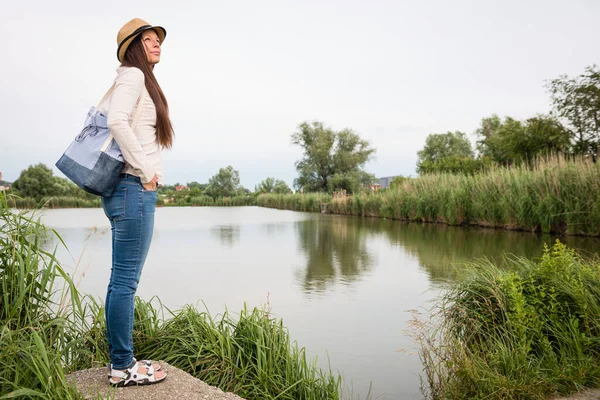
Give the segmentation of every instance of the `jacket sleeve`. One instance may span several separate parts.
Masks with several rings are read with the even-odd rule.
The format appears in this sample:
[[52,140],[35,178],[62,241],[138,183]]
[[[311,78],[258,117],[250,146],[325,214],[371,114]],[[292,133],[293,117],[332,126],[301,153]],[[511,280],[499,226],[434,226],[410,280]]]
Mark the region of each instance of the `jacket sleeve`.
[[155,174],[154,168],[147,158],[146,154],[129,123],[130,116],[132,116],[137,102],[141,95],[145,85],[143,72],[136,67],[128,68],[117,76],[114,90],[112,94],[107,119],[107,121],[110,132],[119,146],[125,160],[139,175],[142,183],[146,183],[151,181]]

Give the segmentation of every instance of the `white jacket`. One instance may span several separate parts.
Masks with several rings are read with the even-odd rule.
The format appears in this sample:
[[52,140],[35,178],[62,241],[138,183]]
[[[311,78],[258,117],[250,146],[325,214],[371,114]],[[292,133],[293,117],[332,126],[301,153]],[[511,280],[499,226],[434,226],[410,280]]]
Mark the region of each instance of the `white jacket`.
[[[145,86],[143,73],[140,69],[133,67],[118,67],[117,76],[114,90],[111,96],[107,111],[108,126],[111,133],[114,137],[120,148],[126,164],[122,172],[140,177],[142,183],[150,182],[156,173],[160,182],[163,182],[164,173],[161,149],[156,136],[156,110],[153,102]],[[143,90],[146,93],[139,118],[134,131],[131,127],[135,108],[141,96]]]

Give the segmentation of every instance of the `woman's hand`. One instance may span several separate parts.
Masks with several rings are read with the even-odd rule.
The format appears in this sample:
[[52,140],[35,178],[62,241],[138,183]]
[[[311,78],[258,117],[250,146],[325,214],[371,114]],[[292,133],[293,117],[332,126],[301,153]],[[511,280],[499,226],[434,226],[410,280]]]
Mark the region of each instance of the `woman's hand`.
[[143,184],[144,189],[147,190],[151,191],[155,191],[157,190],[158,176],[155,174],[153,178],[150,182],[146,183]]

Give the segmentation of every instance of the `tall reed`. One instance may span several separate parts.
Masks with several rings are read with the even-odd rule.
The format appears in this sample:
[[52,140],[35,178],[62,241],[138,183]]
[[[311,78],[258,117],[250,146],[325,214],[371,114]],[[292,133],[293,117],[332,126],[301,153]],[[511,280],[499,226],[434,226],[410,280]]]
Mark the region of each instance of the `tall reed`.
[[14,213],[9,210],[7,199],[0,193],[0,355],[0,395],[6,395],[10,398],[22,396],[27,397],[73,399],[80,398],[76,391],[66,383],[63,362],[69,359],[67,348],[78,340],[80,336],[74,327],[71,311],[66,311],[55,303],[57,286],[58,281],[66,282],[63,299],[79,306],[79,296],[68,276],[61,268],[53,254],[46,251],[43,247],[46,239],[54,233],[44,227],[34,213]]
[[559,234],[600,236],[600,165],[584,159],[564,159],[557,157],[538,161],[534,166],[496,167],[475,175],[457,175],[446,173],[430,174],[407,180],[400,185],[380,192],[355,194],[350,196],[334,197],[317,194],[262,195],[257,198],[258,206],[307,211],[320,211],[320,208],[312,207],[308,200],[318,198],[319,203],[326,203],[329,213],[379,217],[409,221],[442,223],[452,225],[469,225]]
[[257,197],[257,205],[264,207],[309,212],[320,212],[322,203],[330,204],[332,200],[332,196],[324,193],[300,193],[296,194],[262,194]]
[[567,394],[586,387],[597,387],[600,383],[600,260],[586,261],[558,242],[551,249],[547,249],[539,262],[512,257],[507,260],[509,267],[502,269],[485,260],[471,264],[464,274],[446,291],[435,305],[430,319],[416,318],[413,322],[412,333],[420,345],[420,353],[424,368],[423,390],[428,399],[544,399],[557,394]]
[[289,335],[281,320],[273,319],[266,310],[254,309],[250,311],[244,308],[236,318],[227,312],[216,318],[206,312],[200,312],[190,305],[173,314],[165,323],[161,324],[150,303],[138,302],[137,309],[142,311],[137,319],[136,329],[137,334],[134,346],[142,358],[162,359],[223,390],[234,392],[247,399],[338,399],[341,380],[329,371],[325,372],[319,369],[314,362],[308,361],[305,350],[290,342]]
[[174,206],[178,207],[193,206],[206,206],[210,207],[225,206],[250,206],[255,205],[255,197],[250,195],[246,196],[221,197],[215,198],[208,196],[202,195],[190,196],[192,195],[184,196],[180,196],[179,198],[170,200],[159,196],[158,206]]

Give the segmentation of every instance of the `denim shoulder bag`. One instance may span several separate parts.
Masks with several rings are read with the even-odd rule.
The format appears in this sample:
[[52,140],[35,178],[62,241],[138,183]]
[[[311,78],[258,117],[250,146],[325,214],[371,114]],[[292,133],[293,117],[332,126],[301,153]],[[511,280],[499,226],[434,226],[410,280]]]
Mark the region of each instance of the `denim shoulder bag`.
[[[116,83],[114,83],[96,106],[90,108],[83,128],[58,161],[55,166],[66,176],[86,192],[105,197],[110,197],[119,180],[119,176],[125,164],[124,158],[118,145],[113,136],[109,131],[106,113],[100,109],[112,94]],[[134,113],[131,128],[135,129],[140,115],[146,91],[144,87]]]

